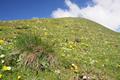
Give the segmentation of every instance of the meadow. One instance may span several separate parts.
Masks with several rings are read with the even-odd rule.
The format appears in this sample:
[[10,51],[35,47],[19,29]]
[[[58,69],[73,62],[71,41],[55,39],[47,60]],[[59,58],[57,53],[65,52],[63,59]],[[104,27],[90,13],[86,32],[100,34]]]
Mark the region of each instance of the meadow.
[[35,18],[37,19],[25,20],[18,20],[4,21],[0,21],[0,80],[120,80],[120,33],[118,33],[108,29],[101,25],[83,18],[72,18],[50,19],[39,19]]

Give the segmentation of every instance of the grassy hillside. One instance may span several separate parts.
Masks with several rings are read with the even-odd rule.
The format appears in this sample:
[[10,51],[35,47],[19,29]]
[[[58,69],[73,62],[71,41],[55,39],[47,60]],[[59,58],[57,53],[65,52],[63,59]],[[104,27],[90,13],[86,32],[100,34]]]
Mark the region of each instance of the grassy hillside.
[[120,34],[112,31],[98,24],[88,20],[81,18],[64,18],[60,19],[39,19],[25,20],[5,21],[1,21],[0,24],[0,79],[7,80],[120,80]]

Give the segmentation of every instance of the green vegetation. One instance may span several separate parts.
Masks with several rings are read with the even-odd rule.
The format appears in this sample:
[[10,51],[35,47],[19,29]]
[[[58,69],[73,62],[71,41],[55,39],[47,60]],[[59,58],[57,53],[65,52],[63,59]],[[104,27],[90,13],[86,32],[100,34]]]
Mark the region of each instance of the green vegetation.
[[98,24],[88,20],[81,18],[63,18],[59,19],[40,19],[24,20],[4,21],[0,21],[0,79],[5,80],[119,80],[120,78],[120,33],[114,32]]

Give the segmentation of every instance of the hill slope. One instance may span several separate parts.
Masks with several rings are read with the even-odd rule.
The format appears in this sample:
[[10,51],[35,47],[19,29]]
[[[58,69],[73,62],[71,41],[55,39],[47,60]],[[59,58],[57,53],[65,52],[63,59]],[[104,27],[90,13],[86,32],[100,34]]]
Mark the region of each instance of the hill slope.
[[[5,21],[1,21],[0,24],[0,40],[1,38],[0,47],[0,55],[4,54],[5,56],[4,58],[0,58],[1,61],[0,66],[2,70],[0,72],[3,76],[2,75],[3,80],[56,80],[83,80],[83,78],[89,78],[91,80],[119,80],[120,78],[120,34],[112,31],[98,24],[88,20],[81,18],[63,18],[61,19],[39,19],[25,20]],[[31,65],[34,65],[31,59],[26,61],[31,64],[29,66],[27,63],[23,64],[21,59],[22,54],[26,54],[25,51],[16,50],[16,47],[14,43],[18,38],[16,39],[17,36],[22,34],[25,35],[22,33],[37,33],[37,36],[41,38],[41,40],[47,44],[47,45],[51,45],[47,48],[52,48],[53,52],[46,51],[47,54],[45,54],[47,57],[42,56],[42,59],[38,58],[39,63],[42,67],[36,70],[36,66],[35,66],[31,68]],[[4,71],[3,66],[9,66],[13,68],[9,71]],[[37,64],[35,61],[35,65]],[[28,58],[28,56],[25,57]]]

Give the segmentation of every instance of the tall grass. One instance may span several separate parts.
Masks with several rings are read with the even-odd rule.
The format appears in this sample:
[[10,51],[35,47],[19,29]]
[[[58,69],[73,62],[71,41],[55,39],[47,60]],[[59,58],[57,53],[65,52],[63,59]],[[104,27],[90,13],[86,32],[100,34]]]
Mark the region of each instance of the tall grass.
[[[52,54],[53,50],[52,48],[47,42],[43,41],[42,40],[39,34],[40,33],[32,32],[25,32],[20,34],[16,37],[15,46],[17,50],[20,50],[19,60],[21,61],[19,63],[22,67],[23,65],[33,69],[37,69],[38,71],[38,69],[43,70],[43,68],[46,68],[46,65],[47,67],[51,64],[50,63],[54,61],[54,58]],[[48,65],[46,64],[50,64]]]
[[16,38],[15,45],[16,48],[22,51],[33,51],[34,49],[34,47],[36,47],[40,45],[41,45],[41,39],[39,35],[36,33],[27,32],[19,34]]

